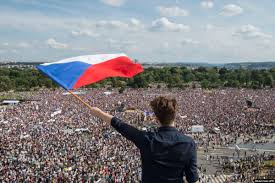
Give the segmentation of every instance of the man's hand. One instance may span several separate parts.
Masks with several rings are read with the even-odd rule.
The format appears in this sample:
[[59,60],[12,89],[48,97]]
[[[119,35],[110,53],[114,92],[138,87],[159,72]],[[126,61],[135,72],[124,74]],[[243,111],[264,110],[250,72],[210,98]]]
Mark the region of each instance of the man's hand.
[[100,109],[96,107],[92,107],[91,109],[92,115],[96,116],[97,117],[110,124],[111,122],[111,118],[112,120],[113,116],[109,114],[104,112]]

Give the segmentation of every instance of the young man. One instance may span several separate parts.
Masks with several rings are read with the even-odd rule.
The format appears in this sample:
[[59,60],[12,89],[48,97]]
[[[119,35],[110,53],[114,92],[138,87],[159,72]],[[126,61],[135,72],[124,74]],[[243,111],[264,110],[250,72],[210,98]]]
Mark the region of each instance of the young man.
[[158,131],[154,133],[141,131],[121,121],[121,120],[94,107],[92,109],[92,114],[100,118],[104,121],[111,124],[116,130],[126,138],[131,141],[140,149],[142,165],[142,183],[183,183],[183,177],[185,176],[188,183],[192,183],[198,180],[197,166],[196,147],[194,140],[192,138],[182,134],[174,126],[174,121],[176,114],[177,105],[176,100],[163,97],[157,97],[150,103],[153,110],[160,125]]

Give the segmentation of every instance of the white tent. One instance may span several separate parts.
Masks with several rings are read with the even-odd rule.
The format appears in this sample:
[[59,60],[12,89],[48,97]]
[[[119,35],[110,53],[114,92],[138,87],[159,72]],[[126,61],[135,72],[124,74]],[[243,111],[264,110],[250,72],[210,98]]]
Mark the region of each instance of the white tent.
[[103,93],[106,95],[109,95],[113,93],[109,91],[107,91]]
[[214,132],[219,133],[220,131],[220,129],[216,127],[213,128]]
[[19,103],[21,101],[17,100],[3,100],[2,103],[2,105],[14,105]]
[[28,134],[22,134],[20,137],[20,139],[26,139],[32,137]]
[[79,128],[75,129],[75,132],[89,132],[91,131],[87,128]]
[[180,114],[180,116],[182,119],[187,118],[187,115],[181,116]]
[[66,134],[73,134],[75,132],[71,129],[66,129],[62,131]]
[[51,117],[53,117],[57,115],[57,114],[61,114],[62,110],[57,110],[51,114]]
[[204,128],[203,125],[193,125],[191,128],[191,132],[193,133],[200,132],[204,132]]
[[6,124],[8,123],[8,121],[2,120],[0,121],[0,125],[1,123]]

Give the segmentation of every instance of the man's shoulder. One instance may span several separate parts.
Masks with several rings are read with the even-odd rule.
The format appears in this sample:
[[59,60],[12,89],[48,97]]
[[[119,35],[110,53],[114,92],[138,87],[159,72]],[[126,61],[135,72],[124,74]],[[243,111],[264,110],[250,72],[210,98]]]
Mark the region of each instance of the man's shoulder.
[[179,131],[180,136],[182,139],[183,140],[186,142],[190,143],[194,143],[194,139],[189,135],[184,134],[180,132]]

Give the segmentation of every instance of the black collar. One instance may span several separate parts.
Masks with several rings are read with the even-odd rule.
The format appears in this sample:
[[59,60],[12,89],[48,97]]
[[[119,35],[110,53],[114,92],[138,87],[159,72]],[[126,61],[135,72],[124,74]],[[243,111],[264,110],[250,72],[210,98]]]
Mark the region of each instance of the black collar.
[[159,126],[159,131],[176,131],[178,130],[174,127],[170,126],[161,126],[160,128]]

